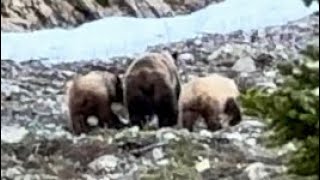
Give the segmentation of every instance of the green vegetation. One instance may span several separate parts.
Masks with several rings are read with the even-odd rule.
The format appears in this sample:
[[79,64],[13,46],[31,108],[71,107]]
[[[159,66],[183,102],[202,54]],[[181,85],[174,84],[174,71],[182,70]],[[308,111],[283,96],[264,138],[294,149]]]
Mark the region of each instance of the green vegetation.
[[196,171],[195,166],[199,156],[203,155],[205,151],[201,145],[192,142],[191,139],[181,137],[181,139],[177,141],[171,142],[168,148],[168,153],[167,157],[170,162],[169,164],[156,169],[150,169],[147,173],[142,175],[141,180],[178,180],[193,179],[191,180],[201,179],[200,174]]
[[277,146],[286,144],[290,142],[295,143],[297,150],[290,156],[289,165],[291,173],[306,176],[319,174],[319,51],[318,47],[310,46],[302,52],[303,60],[299,62],[289,62],[279,65],[280,72],[283,76],[283,81],[278,83],[278,88],[271,91],[268,89],[249,89],[241,98],[242,103],[246,114],[257,116],[267,121],[269,131],[272,132],[268,137],[272,145]]
[[310,6],[314,1],[318,1],[319,4],[319,0],[303,0],[303,2],[304,2],[306,6]]

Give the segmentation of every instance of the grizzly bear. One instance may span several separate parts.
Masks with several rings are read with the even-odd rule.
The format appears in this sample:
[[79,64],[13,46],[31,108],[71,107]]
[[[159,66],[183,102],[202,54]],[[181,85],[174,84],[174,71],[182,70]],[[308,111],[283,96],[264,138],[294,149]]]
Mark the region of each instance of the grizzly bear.
[[121,128],[122,124],[118,117],[112,112],[111,107],[112,102],[122,102],[123,100],[122,84],[121,81],[117,75],[108,72],[98,71],[93,71],[83,75],[77,75],[71,80],[66,83],[66,94],[65,99],[68,106],[68,114],[71,124],[74,133],[78,135],[82,133],[87,133],[91,128],[89,124],[96,120],[99,127],[103,127],[107,126],[111,128]]
[[223,76],[216,74],[212,74],[205,77],[197,77],[182,86],[182,89],[179,101],[179,126],[187,129],[192,132],[195,121],[197,121],[199,117],[203,118],[209,130],[214,131],[221,129],[224,126],[233,126],[237,124],[241,121],[241,115],[240,108],[236,101],[237,97],[240,95],[238,88],[233,80]]
[[124,104],[128,111],[130,122],[132,126],[138,126],[142,128],[144,124],[150,121],[151,117],[158,116],[158,127],[165,127],[177,125],[178,111],[178,101],[181,89],[180,80],[175,62],[174,56],[167,52],[161,52],[159,53],[147,53],[136,59],[132,62],[125,73],[123,90]]

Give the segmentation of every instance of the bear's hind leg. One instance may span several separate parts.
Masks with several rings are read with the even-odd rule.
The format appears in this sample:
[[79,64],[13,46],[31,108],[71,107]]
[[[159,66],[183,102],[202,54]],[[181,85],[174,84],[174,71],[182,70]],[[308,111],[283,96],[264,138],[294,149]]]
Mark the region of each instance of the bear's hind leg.
[[78,113],[72,112],[70,118],[71,116],[72,126],[72,127],[74,134],[79,135],[82,133],[86,133],[89,132],[89,128],[86,121],[86,117],[83,115]]
[[159,97],[157,97],[155,102],[156,108],[156,114],[158,115],[159,123],[159,128],[164,127],[171,127],[177,125],[178,121],[178,112],[179,114],[178,107],[178,102],[170,92],[170,95],[166,95]]
[[[146,116],[149,113],[147,113],[145,108],[143,108],[147,106],[147,104],[140,98],[136,97],[134,98],[128,99],[128,106],[127,104],[128,109],[130,124],[132,126],[139,126],[140,128],[144,128],[143,127],[147,121]],[[150,108],[149,106],[148,108]]]

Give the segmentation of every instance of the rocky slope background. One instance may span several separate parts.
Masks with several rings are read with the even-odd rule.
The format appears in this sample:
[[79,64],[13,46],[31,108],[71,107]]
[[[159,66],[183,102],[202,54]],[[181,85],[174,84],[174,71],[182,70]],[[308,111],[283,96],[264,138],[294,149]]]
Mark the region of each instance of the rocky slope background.
[[107,16],[124,16],[142,18],[151,18],[170,17],[178,15],[187,14],[198,10],[205,7],[210,4],[220,2],[223,0],[1,0],[1,31],[17,31],[34,30],[46,28],[62,27],[65,28],[77,26],[89,21],[95,20]]
[[[12,60],[1,60],[1,179],[120,179],[124,180],[141,179],[160,179],[247,180],[282,179],[299,179],[299,177],[285,175],[286,169],[284,165],[286,153],[295,148],[290,144],[280,149],[266,149],[263,145],[262,136],[265,126],[258,118],[245,117],[243,122],[235,127],[212,133],[200,128],[197,132],[191,133],[187,131],[168,128],[157,130],[151,127],[141,130],[134,127],[120,131],[106,130],[99,130],[77,138],[69,133],[67,119],[63,113],[66,107],[62,105],[63,85],[75,73],[83,73],[93,70],[106,70],[123,72],[132,60],[128,57],[116,57],[107,62],[102,60],[93,60],[89,62],[62,63],[54,65],[48,65],[43,61],[27,61],[19,63]],[[235,79],[242,90],[255,86],[275,86],[274,82],[277,78],[277,71],[274,66],[279,62],[299,59],[298,51],[311,42],[319,43],[319,16],[315,14],[280,26],[245,32],[240,30],[229,34],[208,34],[201,37],[170,44],[166,44],[150,47],[147,51],[156,51],[167,49],[179,52],[179,69],[182,80],[186,81],[193,76],[202,76],[208,73],[217,72]],[[38,27],[51,27],[52,23],[40,23]]]

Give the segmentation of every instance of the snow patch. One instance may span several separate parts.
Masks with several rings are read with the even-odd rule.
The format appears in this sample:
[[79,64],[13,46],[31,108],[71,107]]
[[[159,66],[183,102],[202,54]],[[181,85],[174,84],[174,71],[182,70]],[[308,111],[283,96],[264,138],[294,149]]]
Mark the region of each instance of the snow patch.
[[1,59],[11,59],[20,61],[32,59],[48,59],[47,63],[55,63],[78,60],[105,59],[115,56],[125,55],[129,56],[134,54],[143,52],[148,46],[182,40],[198,36],[204,33],[226,33],[237,30],[246,30],[263,28],[263,27],[283,24],[306,16],[319,9],[318,4],[314,3],[310,8],[305,7],[301,1],[297,0],[279,0],[275,1],[265,0],[254,1],[250,0],[227,0],[226,2],[209,6],[203,9],[188,15],[178,16],[171,18],[151,18],[141,19],[129,17],[108,17],[88,23],[82,25],[77,28],[69,30],[61,29],[57,28],[53,29],[19,33],[9,33],[1,32]]

